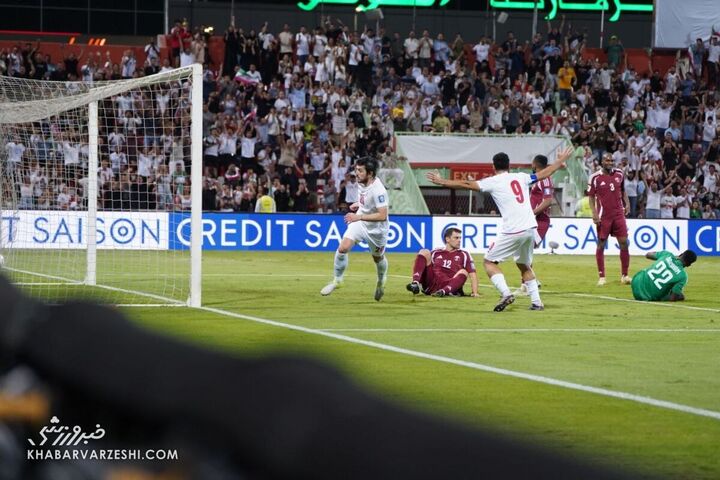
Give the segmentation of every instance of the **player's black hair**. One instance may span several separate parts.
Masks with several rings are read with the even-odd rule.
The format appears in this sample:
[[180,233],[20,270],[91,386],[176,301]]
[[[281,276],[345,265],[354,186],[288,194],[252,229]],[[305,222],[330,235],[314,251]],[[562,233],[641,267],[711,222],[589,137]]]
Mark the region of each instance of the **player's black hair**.
[[687,250],[681,254],[680,257],[683,263],[686,267],[692,265],[697,259],[697,254],[692,250]]
[[493,155],[493,163],[495,170],[500,171],[508,171],[509,169],[510,161],[508,156],[505,152],[501,152]]
[[372,173],[373,177],[377,177],[377,161],[373,158],[369,156],[365,156],[367,157],[362,157],[356,161],[356,166],[363,166],[368,174]]
[[455,233],[461,233],[460,229],[454,227],[450,227],[445,230],[443,236],[444,241],[446,241]]
[[547,167],[548,163],[548,158],[544,155],[536,155],[533,160],[534,163],[537,163],[543,168]]

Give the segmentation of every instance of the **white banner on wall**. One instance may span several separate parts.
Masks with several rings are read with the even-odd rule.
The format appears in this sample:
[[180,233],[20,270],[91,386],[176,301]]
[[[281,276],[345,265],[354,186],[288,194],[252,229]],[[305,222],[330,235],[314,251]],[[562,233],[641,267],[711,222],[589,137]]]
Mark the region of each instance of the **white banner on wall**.
[[655,23],[654,48],[687,48],[699,38],[707,42],[713,31],[720,32],[720,0],[656,0],[655,9]]
[[[668,250],[674,253],[680,253],[688,248],[688,222],[683,220],[642,220],[628,219],[630,255],[642,255],[651,251]],[[451,226],[461,229],[463,248],[472,253],[484,253],[495,242],[500,231],[500,217],[435,217],[433,221],[433,248],[443,247],[443,231]],[[596,230],[590,218],[552,218],[551,226],[542,245],[536,249],[536,253],[550,253],[549,242],[554,241],[560,245],[554,252],[560,254],[583,254],[594,255],[596,248]],[[619,255],[619,248],[614,238],[607,242],[606,255]]]
[[442,135],[397,135],[396,140],[399,148],[403,155],[407,157],[409,162],[415,166],[422,166],[422,164],[492,164],[492,156],[500,151],[508,154],[512,164],[530,164],[535,155],[540,154],[547,155],[551,164],[554,160],[554,152],[559,148],[565,145],[566,139],[560,136],[536,136],[532,135],[514,136],[464,136]]
[[[87,243],[87,212],[59,211],[40,211],[22,210],[17,212],[3,211],[0,220],[0,244],[1,248],[62,249],[84,249]],[[168,214],[161,212],[98,212],[97,225],[97,244],[99,249],[167,250],[169,245],[168,240]]]

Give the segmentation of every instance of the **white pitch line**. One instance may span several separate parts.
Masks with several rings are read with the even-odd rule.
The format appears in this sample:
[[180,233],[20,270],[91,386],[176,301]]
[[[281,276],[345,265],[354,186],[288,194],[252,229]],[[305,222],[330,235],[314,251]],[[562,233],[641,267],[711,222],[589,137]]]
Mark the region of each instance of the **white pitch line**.
[[597,329],[589,328],[508,328],[504,329],[500,328],[326,328],[320,330],[326,332],[437,332],[441,333],[464,332],[493,333],[553,333],[557,332],[578,333],[720,333],[720,329],[666,329],[660,328],[656,329],[628,328],[601,328]]
[[474,362],[465,361],[444,356],[426,353],[386,344],[361,339],[332,332],[314,329],[267,319],[232,312],[210,307],[198,307],[199,310],[267,325],[298,331],[303,333],[321,336],[377,349],[410,356],[474,369],[487,372],[555,386],[619,399],[690,414],[720,420],[720,412],[685,405],[630,393],[599,388],[537,375],[495,367]]
[[[614,301],[627,302],[639,304],[645,306],[655,306],[693,310],[720,313],[720,309],[716,309],[704,307],[699,307],[669,302],[647,302],[630,299],[599,295],[568,292],[564,292],[544,289],[540,292],[560,296],[572,296],[584,298],[591,298]],[[203,277],[278,277],[301,278],[330,278],[330,274],[285,273],[256,273],[230,272],[232,273],[203,274]],[[345,275],[350,278],[359,277],[375,276],[372,274],[361,274],[358,273]],[[410,279],[405,275],[388,274],[388,277],[397,278]],[[479,287],[491,289],[496,287],[486,284],[479,284]]]
[[720,309],[715,309],[685,305],[681,305],[671,302],[648,302],[631,299],[627,299],[607,296],[599,295],[576,293],[559,293],[559,295],[569,295],[586,298],[594,298],[606,300],[610,300],[648,305],[689,309],[691,310],[706,311],[720,313]]
[[[92,286],[88,285],[87,286],[93,288],[98,288],[118,292],[132,294],[166,302],[169,304],[180,306],[185,306],[186,304],[177,300],[159,295],[148,293],[127,289],[98,284]],[[55,280],[64,281],[74,285],[85,285],[83,282],[79,282],[74,280],[59,276],[45,274],[13,268],[6,268],[8,270],[19,273]]]

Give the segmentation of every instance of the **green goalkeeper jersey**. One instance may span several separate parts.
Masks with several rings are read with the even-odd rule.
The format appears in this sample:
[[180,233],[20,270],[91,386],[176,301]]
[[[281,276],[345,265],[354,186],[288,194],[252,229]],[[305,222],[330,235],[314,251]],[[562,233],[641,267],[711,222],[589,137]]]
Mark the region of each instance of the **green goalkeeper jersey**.
[[632,289],[635,299],[649,301],[660,301],[665,300],[669,297],[670,293],[681,294],[683,289],[687,283],[688,278],[681,261],[668,251],[661,251],[656,254],[656,261],[649,267],[635,274],[632,280]]

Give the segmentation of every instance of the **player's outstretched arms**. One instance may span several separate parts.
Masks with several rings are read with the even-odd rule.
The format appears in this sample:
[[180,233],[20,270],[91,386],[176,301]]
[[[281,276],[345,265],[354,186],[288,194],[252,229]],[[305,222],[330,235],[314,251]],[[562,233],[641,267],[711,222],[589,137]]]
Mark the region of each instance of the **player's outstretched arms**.
[[672,302],[684,301],[685,299],[684,295],[681,293],[677,294],[673,292],[671,292],[668,298],[669,301]]
[[480,191],[480,189],[476,181],[458,180],[451,180],[442,178],[437,170],[426,173],[426,178],[433,183],[437,185],[444,186],[451,188],[460,189],[464,189]]
[[649,260],[657,260],[657,253],[655,252],[649,252],[644,256]]
[[572,155],[574,151],[574,147],[566,147],[558,152],[555,162],[551,165],[536,173],[537,180],[539,181],[549,177],[555,173],[558,170],[565,167],[565,163]]

